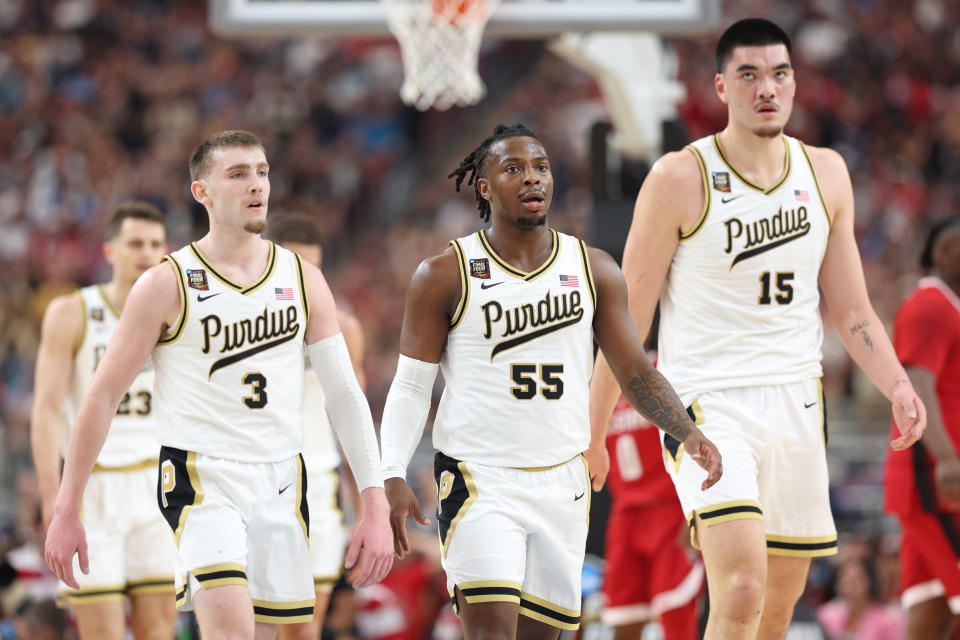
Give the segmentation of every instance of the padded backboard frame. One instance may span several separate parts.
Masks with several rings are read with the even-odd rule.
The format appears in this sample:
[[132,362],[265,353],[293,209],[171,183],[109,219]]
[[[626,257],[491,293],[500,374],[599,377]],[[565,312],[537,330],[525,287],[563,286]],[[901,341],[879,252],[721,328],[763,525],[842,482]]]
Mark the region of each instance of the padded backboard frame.
[[[484,37],[492,39],[504,38],[537,39],[548,38],[567,32],[624,31],[646,31],[669,35],[701,33],[719,25],[720,13],[719,0],[504,0],[485,28]],[[216,34],[227,36],[253,35],[276,36],[305,35],[386,37],[390,35],[383,8],[377,0],[209,0],[209,23]]]

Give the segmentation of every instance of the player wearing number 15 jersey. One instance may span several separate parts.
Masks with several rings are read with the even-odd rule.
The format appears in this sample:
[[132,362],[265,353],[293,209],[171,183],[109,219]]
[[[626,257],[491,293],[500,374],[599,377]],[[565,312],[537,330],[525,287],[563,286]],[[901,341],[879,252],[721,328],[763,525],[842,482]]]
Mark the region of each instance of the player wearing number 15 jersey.
[[609,355],[632,404],[692,449],[715,482],[721,472],[719,454],[688,417],[674,392],[648,361],[627,310],[622,277],[611,257],[545,225],[553,190],[553,178],[544,146],[528,128],[500,126],[454,170],[458,187],[469,173],[483,219],[493,221],[489,228],[451,242],[447,252],[424,261],[413,276],[406,303],[397,373],[387,398],[382,425],[384,465],[397,553],[408,551],[404,522],[408,513],[425,522],[403,476],[422,433],[437,369],[442,369],[446,386],[434,426],[435,470],[439,494],[438,519],[442,556],[449,592],[461,616],[467,637],[556,638],[561,628],[577,628],[580,615],[580,577],[587,531],[590,485],[582,452],[589,441],[588,392],[594,337]]
[[[721,131],[664,156],[653,166],[638,197],[623,257],[633,318],[642,334],[648,330],[660,299],[659,365],[705,433],[716,442],[727,463],[723,480],[706,492],[696,491],[702,475],[675,439],[665,436],[669,470],[704,557],[711,601],[706,639],[783,638],[804,585],[811,557],[836,553],[836,533],[829,505],[824,401],[819,385],[822,331],[819,286],[845,347],[891,403],[903,436],[894,446],[906,447],[921,436],[925,423],[922,403],[914,392],[868,299],[854,233],[853,190],[844,160],[832,150],[807,146],[784,133],[797,85],[791,63],[789,36],[768,20],[748,18],[731,25],[717,41],[714,91],[728,109],[728,125]],[[591,395],[592,453],[603,445],[601,435],[617,398],[612,378],[598,362]]]
[[46,561],[60,578],[75,587],[71,559],[78,551],[80,570],[87,571],[86,546],[78,512],[79,497],[109,427],[109,419],[128,384],[152,352],[155,366],[162,450],[156,498],[178,545],[178,605],[195,608],[202,637],[266,638],[276,636],[275,625],[309,621],[313,616],[314,593],[307,539],[306,482],[300,448],[304,361],[307,353],[327,399],[327,410],[362,491],[365,513],[346,558],[348,567],[359,561],[355,585],[364,586],[382,578],[392,565],[387,505],[379,475],[379,457],[369,408],[359,388],[337,321],[333,299],[320,270],[259,236],[264,229],[270,190],[269,168],[262,145],[253,133],[225,130],[199,144],[190,159],[191,193],[210,215],[210,233],[144,274],[133,289],[89,391],[84,397],[68,447],[63,480],[46,543]]
[[[94,569],[89,575],[80,576],[79,589],[67,589],[63,595],[74,609],[81,637],[111,640],[124,639],[126,627],[125,600],[129,598],[133,634],[137,640],[173,635],[175,549],[167,526],[154,505],[158,451],[153,363],[148,359],[123,395],[112,421],[110,435],[97,458],[93,476],[83,495],[83,519]],[[31,424],[31,441],[42,501],[45,525],[49,524],[59,483],[60,459],[66,440],[64,427],[75,419],[80,402],[98,369],[132,286],[139,276],[160,261],[165,245],[163,217],[155,207],[145,202],[129,201],[119,204],[108,222],[105,255],[114,272],[109,283],[85,287],[75,294],[55,299],[46,312],[37,363],[34,406]]]

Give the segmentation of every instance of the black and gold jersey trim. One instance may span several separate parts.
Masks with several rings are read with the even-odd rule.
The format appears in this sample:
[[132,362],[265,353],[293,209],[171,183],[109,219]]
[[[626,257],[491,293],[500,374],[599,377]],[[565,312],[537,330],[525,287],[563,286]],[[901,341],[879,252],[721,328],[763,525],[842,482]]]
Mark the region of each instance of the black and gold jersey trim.
[[275,602],[253,599],[252,601],[256,622],[283,624],[310,622],[313,618],[315,599],[291,602]]
[[828,536],[816,537],[796,537],[772,535],[766,535],[768,555],[795,557],[819,557],[837,554],[838,549],[837,535],[833,534]]
[[190,572],[197,580],[200,584],[202,588],[209,588],[230,585],[247,585],[247,578],[244,565],[232,563],[222,563],[194,569]]
[[168,460],[174,471],[174,487],[164,493],[162,484],[163,478],[162,470],[158,473],[157,496],[161,512],[174,534],[175,543],[178,547],[188,513],[196,505],[202,503],[204,496],[196,466],[196,453],[161,445],[160,454],[160,469]]
[[508,602],[520,604],[521,600],[521,585],[510,581],[490,580],[466,582],[456,585],[468,604],[490,602]]
[[136,595],[160,593],[174,593],[175,589],[175,577],[171,575],[128,581],[126,587],[127,594],[132,595]]
[[694,155],[700,167],[702,181],[704,194],[704,204],[697,224],[687,233],[679,232],[680,241],[689,239],[696,235],[704,225],[708,217],[711,205],[712,198],[706,162],[701,153],[694,145],[687,145],[687,147]]
[[81,290],[77,290],[75,293],[78,297],[80,301],[81,307],[82,326],[79,339],[73,347],[73,354],[74,358],[80,350],[84,343],[87,335],[88,325],[88,320],[87,318],[88,312],[85,298]]
[[296,263],[298,280],[303,307],[305,315],[305,323],[309,323],[310,313],[310,304],[307,292],[303,271],[302,260],[299,254],[293,253]]
[[461,245],[458,240],[454,240],[449,243],[454,249],[457,255],[460,269],[461,290],[460,299],[450,323],[451,330],[457,326],[463,318],[468,305],[470,292],[470,279],[465,256]]
[[164,259],[169,261],[177,276],[180,299],[180,313],[176,322],[176,327],[171,335],[164,337],[162,335],[157,344],[171,344],[179,338],[184,328],[188,313],[189,299],[183,270],[181,266],[174,256],[171,254],[164,256]]
[[102,284],[97,284],[96,286],[98,293],[103,301],[105,306],[117,320],[120,318],[121,312],[116,309],[109,299],[105,290]]
[[545,262],[538,268],[530,272],[524,272],[514,267],[498,256],[486,238],[484,230],[478,231],[477,234],[480,244],[484,251],[499,267],[510,275],[528,281],[532,281],[547,271],[556,261],[560,251],[560,239],[557,233],[554,229],[550,229],[553,245],[551,253]]
[[254,283],[248,286],[241,285],[220,274],[210,263],[201,252],[195,241],[189,245],[195,256],[214,276],[224,284],[244,295],[254,292],[264,285],[272,275],[276,265],[277,253],[277,246],[272,242],[268,241],[269,247],[269,255],[266,269]]
[[307,475],[304,460],[302,454],[298,454],[297,459],[297,477],[296,481],[297,487],[296,499],[297,503],[297,518],[303,532],[304,538],[309,546],[309,511],[307,497]]
[[810,157],[803,142],[798,140],[799,146],[805,158],[810,170],[821,205],[828,223],[828,227],[832,229],[832,219],[828,208],[825,201],[817,174]]
[[580,611],[565,608],[527,593],[522,592],[519,613],[525,616],[562,629],[578,629],[580,624]]
[[789,145],[785,136],[782,136],[783,143],[785,148],[785,160],[783,172],[778,180],[769,188],[765,188],[758,185],[749,180],[738,171],[728,160],[724,154],[717,134],[714,134],[713,139],[714,146],[723,162],[734,174],[737,178],[747,186],[766,195],[770,195],[786,183],[791,171],[792,163],[791,155]]
[[66,598],[70,604],[79,605],[120,600],[124,599],[126,595],[126,589],[124,585],[110,585],[76,590],[65,590],[61,591],[61,595]]
[[594,311],[596,310],[597,302],[597,298],[596,289],[591,268],[588,250],[586,245],[581,239],[577,239],[588,287],[592,302]]
[[706,526],[710,526],[729,521],[745,519],[763,519],[761,506],[758,502],[750,500],[739,500],[720,503],[696,510],[696,514]]

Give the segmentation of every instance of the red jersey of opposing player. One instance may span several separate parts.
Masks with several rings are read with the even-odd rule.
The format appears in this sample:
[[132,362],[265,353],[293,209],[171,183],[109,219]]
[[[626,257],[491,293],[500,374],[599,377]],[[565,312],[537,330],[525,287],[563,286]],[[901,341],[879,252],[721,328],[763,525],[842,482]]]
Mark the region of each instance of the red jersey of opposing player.
[[[888,452],[885,471],[885,511],[897,514],[902,530],[902,540],[900,549],[902,605],[907,609],[933,598],[944,597],[953,614],[960,614],[960,514],[950,512],[938,501],[934,476],[934,460],[920,442],[905,450]],[[960,299],[940,278],[924,278],[897,312],[893,331],[895,349],[903,366],[927,369],[936,376],[936,393],[944,428],[956,449],[960,452]],[[892,439],[900,435],[895,423],[891,429]]]
[[607,485],[613,500],[606,536],[603,622],[611,626],[631,625],[659,618],[667,640],[693,640],[697,634],[696,598],[703,586],[703,565],[691,559],[691,552],[682,543],[687,524],[673,485],[665,469],[659,430],[647,422],[621,396],[608,425],[606,443],[611,462]]
[[[960,452],[960,299],[940,278],[931,277],[923,279],[903,304],[896,315],[893,336],[895,349],[902,364],[907,367],[923,367],[936,375],[936,392],[944,426],[956,449]],[[934,461],[919,443],[903,451],[890,451],[887,456],[885,506],[888,512],[907,515],[917,511],[947,512],[937,501],[933,477]],[[892,438],[899,437],[899,431],[894,423],[891,429]]]

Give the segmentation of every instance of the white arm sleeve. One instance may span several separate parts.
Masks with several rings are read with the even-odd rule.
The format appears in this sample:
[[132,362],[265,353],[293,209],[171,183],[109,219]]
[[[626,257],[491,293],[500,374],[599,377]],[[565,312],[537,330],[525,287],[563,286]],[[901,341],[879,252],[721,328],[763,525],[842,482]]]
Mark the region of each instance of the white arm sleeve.
[[401,354],[398,363],[397,372],[387,396],[381,425],[381,435],[383,455],[383,479],[396,477],[405,478],[407,466],[422,436],[430,405],[431,396],[439,365],[410,358]]
[[345,453],[360,492],[369,487],[382,487],[378,446],[369,405],[358,383],[342,332],[306,346],[311,366],[318,377],[324,393],[328,416]]

